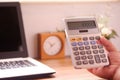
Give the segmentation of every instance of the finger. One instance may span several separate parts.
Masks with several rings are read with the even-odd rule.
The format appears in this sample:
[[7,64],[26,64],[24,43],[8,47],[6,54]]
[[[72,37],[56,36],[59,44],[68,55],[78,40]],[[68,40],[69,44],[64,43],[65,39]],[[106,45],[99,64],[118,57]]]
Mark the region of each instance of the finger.
[[120,52],[110,52],[110,54],[108,54],[109,58],[111,62],[111,65],[120,65]]
[[96,70],[98,69],[94,68],[91,68],[93,69],[87,69],[88,71],[94,74],[96,74],[95,71]]
[[99,41],[109,52],[112,52],[117,51],[117,50],[113,44],[108,40],[103,37],[101,37]]
[[95,75],[100,77],[105,78],[107,76],[104,76],[103,72],[103,68],[102,67],[98,68],[88,69],[88,71]]

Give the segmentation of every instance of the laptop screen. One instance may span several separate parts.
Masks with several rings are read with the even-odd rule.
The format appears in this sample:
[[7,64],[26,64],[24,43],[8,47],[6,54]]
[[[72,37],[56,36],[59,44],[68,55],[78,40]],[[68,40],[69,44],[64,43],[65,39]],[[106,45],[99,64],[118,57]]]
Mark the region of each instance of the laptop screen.
[[22,16],[21,12],[20,3],[16,2],[1,2],[0,5],[0,58],[11,58],[22,57],[26,57],[27,55],[27,49],[26,44],[24,31],[23,26]]

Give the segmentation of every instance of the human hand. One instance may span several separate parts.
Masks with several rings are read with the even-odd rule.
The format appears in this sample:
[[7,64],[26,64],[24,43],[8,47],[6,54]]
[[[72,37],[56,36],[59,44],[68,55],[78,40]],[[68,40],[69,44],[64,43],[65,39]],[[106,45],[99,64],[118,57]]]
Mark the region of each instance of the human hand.
[[98,42],[102,44],[106,49],[108,51],[108,55],[110,60],[110,65],[98,68],[89,69],[87,70],[94,74],[98,76],[106,79],[111,79],[109,80],[113,79],[114,75],[120,64],[120,52],[118,52],[114,45],[109,41],[107,39],[103,38],[101,38]]

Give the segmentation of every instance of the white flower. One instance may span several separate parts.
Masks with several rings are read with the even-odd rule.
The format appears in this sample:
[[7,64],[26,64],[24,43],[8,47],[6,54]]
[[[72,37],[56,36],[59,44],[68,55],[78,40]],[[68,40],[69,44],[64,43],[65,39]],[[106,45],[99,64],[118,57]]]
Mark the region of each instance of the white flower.
[[100,30],[102,35],[107,39],[110,40],[108,39],[115,38],[117,36],[118,36],[115,30],[109,27],[107,27],[108,19],[109,21],[109,16],[99,15],[97,19],[98,23],[98,26]]
[[110,35],[112,33],[111,29],[105,27],[101,29],[101,33],[106,35]]
[[101,29],[106,25],[103,24],[98,24],[99,28]]

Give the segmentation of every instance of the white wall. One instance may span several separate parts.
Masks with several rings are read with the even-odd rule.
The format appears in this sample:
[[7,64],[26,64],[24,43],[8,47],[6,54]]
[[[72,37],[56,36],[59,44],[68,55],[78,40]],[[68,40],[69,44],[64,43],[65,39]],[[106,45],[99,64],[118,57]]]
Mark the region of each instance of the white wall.
[[[106,3],[101,3],[103,2],[98,3],[94,2],[95,3],[87,3],[81,2],[79,3],[21,3],[22,7],[23,18],[24,22],[25,31],[26,35],[27,43],[29,54],[32,57],[37,57],[37,34],[43,32],[47,32],[54,31],[52,32],[56,31],[56,28],[60,29],[64,29],[63,23],[63,19],[67,17],[74,16],[86,16],[101,15],[106,14],[110,16],[109,24],[107,24],[111,27],[115,27],[114,28],[120,36],[120,33],[120,2]],[[112,41],[119,50],[120,50],[120,37],[119,37],[115,39],[112,39]],[[70,51],[66,51],[66,54],[70,53],[68,52]]]

